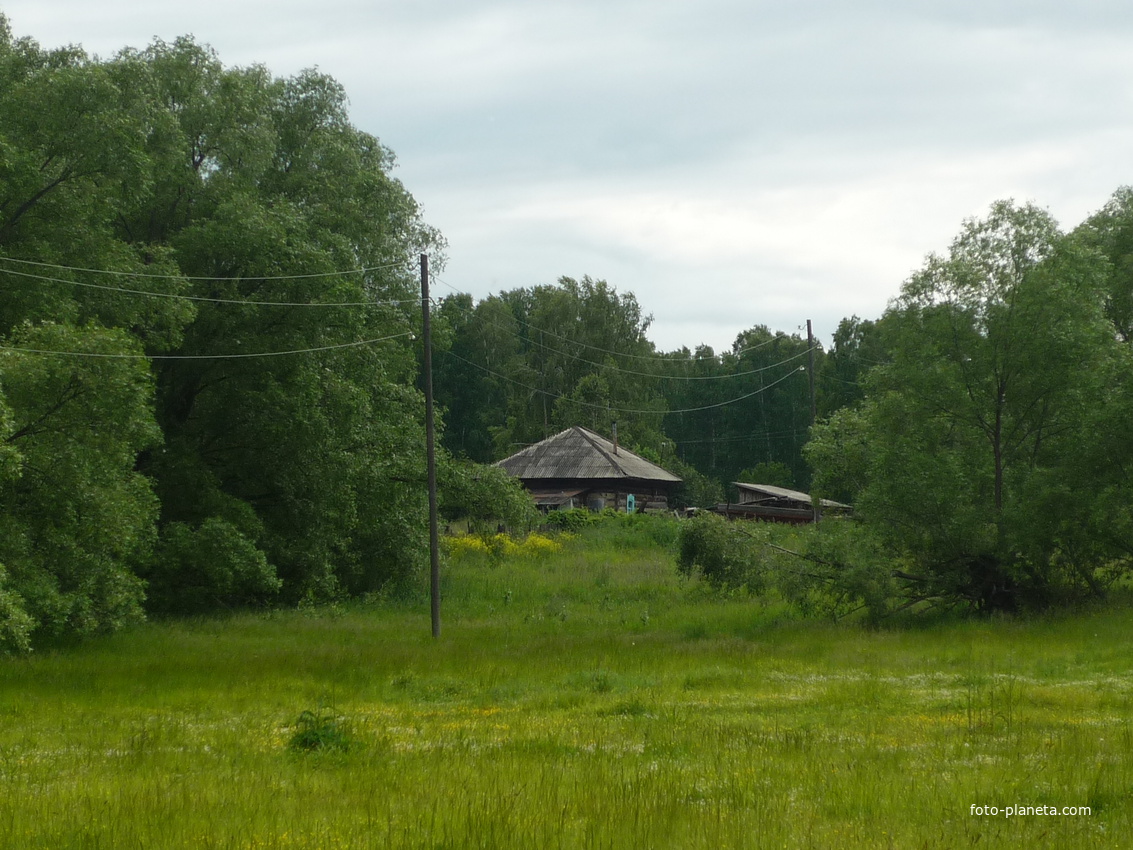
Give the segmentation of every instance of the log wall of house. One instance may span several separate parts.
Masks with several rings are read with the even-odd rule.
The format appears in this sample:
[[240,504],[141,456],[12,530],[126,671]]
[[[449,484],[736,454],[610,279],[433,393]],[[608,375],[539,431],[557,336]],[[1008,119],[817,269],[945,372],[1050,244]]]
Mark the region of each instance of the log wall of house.
[[[635,498],[635,512],[668,511],[669,488],[642,481],[588,481],[584,479],[555,479],[538,481],[538,489],[543,491],[583,489],[574,503],[594,509],[596,500],[601,500],[603,508],[610,508],[622,512],[626,511],[628,494],[633,494]],[[534,484],[530,484],[531,489],[535,489]]]

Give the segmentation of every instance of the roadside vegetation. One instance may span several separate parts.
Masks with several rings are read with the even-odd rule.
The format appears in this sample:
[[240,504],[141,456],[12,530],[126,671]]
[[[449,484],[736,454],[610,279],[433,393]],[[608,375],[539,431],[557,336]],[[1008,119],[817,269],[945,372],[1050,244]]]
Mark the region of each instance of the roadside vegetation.
[[[1125,600],[1030,618],[972,616],[964,607],[870,625],[862,614],[804,617],[779,593],[717,584],[676,566],[681,546],[672,520],[625,516],[531,536],[454,538],[445,559],[443,636],[431,639],[425,595],[155,622],[63,649],[0,660],[0,846],[50,850],[97,847],[330,848],[404,847],[801,848],[1114,847],[1133,829],[1133,686],[1127,637],[1133,612]],[[1089,806],[1090,815],[977,816],[971,806]]]

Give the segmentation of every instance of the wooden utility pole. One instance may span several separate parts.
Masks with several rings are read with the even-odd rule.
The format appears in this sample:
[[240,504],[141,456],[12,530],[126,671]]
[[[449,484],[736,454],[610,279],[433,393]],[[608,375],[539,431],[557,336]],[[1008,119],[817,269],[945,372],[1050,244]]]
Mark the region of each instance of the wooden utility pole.
[[816,421],[816,403],[815,380],[814,353],[814,340],[812,330],[812,324],[809,318],[806,323],[808,336],[809,378],[810,408],[811,408],[810,423],[812,427]]
[[433,394],[428,254],[420,254],[421,269],[422,327],[424,354],[424,383],[426,407],[425,415],[430,547],[430,588],[432,635],[435,639],[440,636],[440,590],[439,545],[435,445],[435,428]]
[[[811,319],[807,320],[809,372],[810,416],[810,422],[812,429],[816,421],[816,401],[814,355],[814,342]],[[817,523],[821,517],[819,504],[812,495],[813,522]]]

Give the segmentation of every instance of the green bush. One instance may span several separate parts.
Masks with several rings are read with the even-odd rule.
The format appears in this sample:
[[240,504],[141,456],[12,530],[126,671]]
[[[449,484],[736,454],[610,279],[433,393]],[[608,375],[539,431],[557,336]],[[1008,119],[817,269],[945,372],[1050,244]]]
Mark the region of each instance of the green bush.
[[152,376],[138,358],[142,347],[124,332],[104,329],[92,323],[82,327],[23,323],[6,338],[10,345],[90,353],[88,358],[50,358],[7,351],[4,357],[0,395],[0,561],[5,566],[0,617],[1,643],[9,649],[27,649],[40,640],[64,640],[118,629],[142,619],[144,586],[134,572],[150,555],[159,507],[149,480],[136,470],[139,456],[158,443],[160,435],[151,410]]
[[0,565],[0,653],[13,652],[27,652],[31,645],[31,634],[36,622],[25,610],[22,598],[16,593],[3,587],[7,577],[2,565]]
[[438,471],[439,512],[449,521],[466,519],[472,531],[483,532],[490,528],[494,529],[501,522],[513,529],[525,530],[535,522],[537,512],[530,496],[519,480],[500,468],[445,457]]
[[772,541],[771,560],[775,586],[784,598],[805,615],[818,614],[835,618],[863,610],[871,621],[877,621],[891,612],[898,601],[898,590],[893,575],[898,566],[866,526],[850,520],[828,519],[820,523],[797,530],[790,540]]
[[172,523],[164,529],[150,576],[149,604],[152,610],[164,613],[200,613],[220,607],[244,606],[269,601],[279,590],[282,583],[262,552],[230,522],[211,517],[195,529],[183,523]]
[[728,521],[716,514],[702,513],[680,524],[678,566],[685,575],[698,571],[712,584],[718,587],[747,587],[754,591],[761,590],[765,584],[760,566],[758,548],[745,527]]
[[573,508],[575,509],[553,511],[548,513],[543,524],[550,529],[578,532],[582,529],[595,522],[600,515],[591,512],[583,508]]
[[756,594],[774,590],[801,614],[838,617],[862,611],[874,622],[890,613],[898,603],[917,602],[916,588],[898,588],[894,574],[904,572],[905,565],[896,562],[868,529],[857,522],[833,519],[800,527],[757,522],[729,522],[714,514],[701,514],[681,524],[678,569],[687,574],[698,571],[717,588],[745,588]]

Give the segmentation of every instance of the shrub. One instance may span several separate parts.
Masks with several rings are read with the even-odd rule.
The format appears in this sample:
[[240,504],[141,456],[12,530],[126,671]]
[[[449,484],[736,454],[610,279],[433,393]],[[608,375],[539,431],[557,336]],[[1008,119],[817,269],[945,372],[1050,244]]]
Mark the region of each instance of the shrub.
[[31,634],[36,622],[25,610],[20,594],[3,588],[7,575],[0,564],[0,653],[13,652],[27,652],[31,645]]
[[893,572],[898,566],[867,528],[854,521],[829,519],[816,525],[800,530],[791,542],[796,548],[790,550],[781,546],[773,550],[774,583],[785,599],[804,614],[817,613],[837,617],[858,611],[865,611],[869,619],[875,622],[890,613],[899,598]]
[[[519,542],[504,532],[489,536],[463,535],[447,537],[444,544],[449,556],[455,560],[483,559],[495,563],[523,557],[538,560],[544,560],[551,555],[562,551],[563,545],[560,540],[533,532]],[[569,534],[561,537],[569,539]]]
[[554,511],[547,514],[544,523],[548,528],[577,532],[596,521],[600,515],[591,512],[583,508]]
[[489,552],[489,548],[482,537],[475,535],[456,535],[443,538],[443,545],[449,556],[455,560],[463,560],[476,557],[487,556]]
[[557,540],[535,533],[531,533],[518,548],[521,554],[542,561],[551,555],[562,551],[562,543]]
[[678,568],[687,575],[697,569],[714,586],[728,588],[743,587],[758,594],[772,588],[803,615],[820,614],[836,617],[863,610],[873,622],[890,613],[897,602],[913,603],[918,597],[908,594],[900,596],[894,575],[902,573],[902,568],[861,523],[833,519],[801,527],[752,522],[729,522],[714,514],[702,514],[681,524]]
[[171,523],[165,528],[150,575],[150,606],[154,610],[166,613],[199,613],[219,607],[243,606],[264,602],[275,596],[282,584],[263,552],[231,523],[214,517],[206,520],[197,529],[183,523]]
[[496,526],[500,521],[512,528],[526,529],[534,523],[537,512],[530,496],[519,480],[500,468],[445,457],[437,473],[441,513],[448,520],[466,519],[474,531]]
[[494,561],[500,561],[506,558],[515,556],[519,553],[520,549],[508,534],[501,532],[486,538],[485,542],[488,549],[490,558]]
[[683,522],[680,526],[678,568],[687,575],[698,570],[712,584],[719,587],[745,587],[759,591],[763,586],[763,578],[759,569],[757,549],[751,537],[736,523],[731,523],[716,514],[703,513]]

